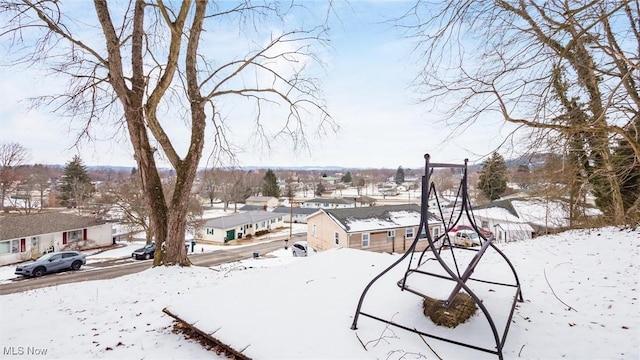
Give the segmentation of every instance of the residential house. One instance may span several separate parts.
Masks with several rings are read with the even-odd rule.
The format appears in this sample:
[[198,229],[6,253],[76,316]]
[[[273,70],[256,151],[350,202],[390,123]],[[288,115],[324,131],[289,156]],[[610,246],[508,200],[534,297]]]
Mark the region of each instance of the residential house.
[[279,202],[278,198],[269,196],[250,196],[245,200],[245,204],[251,206],[260,206],[264,210],[268,208],[274,208],[278,206]]
[[[306,223],[308,216],[316,212],[318,209],[311,208],[293,207],[293,208],[286,206],[279,206],[272,211],[275,213],[283,214],[285,222],[302,223]],[[292,216],[293,222],[291,219]]]
[[352,199],[342,198],[315,198],[304,202],[299,205],[303,208],[324,209],[352,208],[356,206],[356,202]]
[[41,213],[29,215],[0,216],[0,265],[15,263],[36,258],[47,252],[72,249],[77,250],[82,250],[107,246],[113,244],[113,237],[112,224],[97,220],[93,217],[80,216],[71,213]]
[[[352,248],[380,252],[405,252],[414,240],[420,224],[420,206],[413,204],[404,204],[402,205],[391,205],[336,209],[321,209],[307,218],[308,229],[307,234],[307,240],[310,247],[321,251],[336,247]],[[429,231],[434,238],[440,235],[443,230],[441,220],[435,215],[429,212],[427,222]],[[425,233],[419,241],[416,250],[421,251],[428,247]]]
[[207,242],[226,243],[233,240],[249,236],[258,236],[270,232],[271,230],[284,227],[283,214],[264,211],[249,211],[247,212],[224,216],[208,220],[202,225],[198,232],[198,240]]
[[[539,198],[514,198],[495,201],[487,205],[475,207],[473,212],[480,226],[491,229],[498,240],[507,241],[528,239],[537,234],[553,233],[564,230],[569,228],[569,204],[561,200],[547,200]],[[588,217],[594,217],[602,214],[598,208],[584,207],[578,210]]]
[[[535,231],[527,222],[517,216],[517,213],[508,201],[495,202],[482,207],[474,208],[473,213],[477,226],[492,231],[496,242],[505,242],[525,240],[531,239],[534,235]],[[462,224],[467,224],[466,216],[463,216]]]
[[358,204],[355,206],[371,206],[375,205],[376,201],[376,199],[372,197],[366,196],[360,196],[355,198],[355,202]]

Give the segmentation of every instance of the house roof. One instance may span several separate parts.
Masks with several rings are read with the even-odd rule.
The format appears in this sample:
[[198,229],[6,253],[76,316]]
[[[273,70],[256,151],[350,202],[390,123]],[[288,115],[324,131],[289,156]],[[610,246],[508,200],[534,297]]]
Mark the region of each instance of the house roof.
[[252,211],[263,210],[265,206],[261,205],[243,205],[243,206],[238,209],[238,210],[247,211]]
[[[390,229],[419,225],[420,221],[420,206],[413,204],[404,204],[402,205],[392,205],[361,207],[354,208],[334,209],[322,209],[321,211],[326,213],[343,228],[346,232],[356,232],[377,230]],[[442,221],[437,216],[429,211],[427,220],[428,224]]]
[[277,198],[269,196],[250,196],[244,201],[263,202],[267,202],[275,199],[276,201],[277,199]]
[[318,209],[314,208],[309,208],[295,207],[291,208],[286,206],[279,206],[273,210],[274,213],[289,214],[292,212],[296,215],[309,215],[314,213],[318,211]]
[[376,201],[376,199],[372,197],[366,196],[361,196],[356,198],[356,201],[360,203],[375,203]]
[[488,204],[476,206],[473,207],[474,210],[477,209],[500,208],[507,210],[510,214],[516,217],[518,217],[518,213],[511,203],[511,200],[507,199],[508,200],[501,200],[493,201]]
[[496,228],[500,228],[505,231],[524,231],[533,233],[536,230],[528,224],[526,223],[501,223],[495,225]]
[[58,232],[74,230],[100,225],[104,223],[92,217],[74,215],[74,214],[48,212],[35,214],[15,216],[0,216],[0,240],[6,240],[26,237]]
[[[545,228],[561,228],[569,226],[569,220],[568,205],[566,201],[559,199],[547,200],[533,197],[529,198],[508,199],[492,202],[486,205],[475,207],[474,211],[479,210],[475,213],[480,213],[480,210],[490,211],[492,209],[500,208],[504,209],[514,216],[518,218],[518,222],[527,223],[533,226],[537,226]],[[596,216],[602,213],[598,208],[585,207],[584,209],[586,216]],[[506,217],[497,217],[494,214],[492,218],[501,219],[506,221],[517,222]]]
[[352,199],[338,198],[315,198],[308,201],[305,201],[305,203],[314,203],[335,204],[339,204],[350,205],[354,204],[354,200]]
[[252,224],[281,217],[283,214],[264,211],[248,211],[248,212],[214,218],[209,220],[204,223],[204,227],[220,229],[228,229],[247,224]]

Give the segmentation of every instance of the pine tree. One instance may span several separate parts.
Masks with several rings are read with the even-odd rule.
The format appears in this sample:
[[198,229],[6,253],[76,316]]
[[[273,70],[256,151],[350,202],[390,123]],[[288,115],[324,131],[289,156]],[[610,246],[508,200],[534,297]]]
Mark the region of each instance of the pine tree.
[[403,166],[399,166],[396,173],[395,178],[395,183],[399,185],[403,183],[405,180],[405,176],[404,169],[401,167]]
[[352,176],[350,172],[348,171],[341,179],[342,182],[345,183],[351,183],[352,181]]
[[59,188],[60,194],[61,204],[65,206],[73,206],[82,205],[85,199],[89,198],[93,194],[94,188],[85,166],[81,158],[76,154],[73,159],[66,164],[64,169],[63,174]]
[[275,173],[270,169],[268,169],[265,175],[263,180],[262,191],[262,196],[270,196],[278,198],[280,197],[280,189],[277,183],[277,179]]
[[478,187],[481,190],[485,197],[492,201],[498,199],[506,191],[507,175],[507,167],[504,158],[496,152],[494,152],[489,160],[487,160],[483,166],[483,169],[480,171]]

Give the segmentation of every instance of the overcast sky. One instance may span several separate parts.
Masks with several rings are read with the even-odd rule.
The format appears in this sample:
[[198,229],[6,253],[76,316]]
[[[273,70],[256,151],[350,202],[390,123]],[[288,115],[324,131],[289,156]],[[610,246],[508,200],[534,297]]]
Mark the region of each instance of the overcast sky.
[[[340,126],[338,133],[328,133],[323,137],[310,136],[309,151],[293,152],[290,144],[274,142],[270,150],[253,146],[248,142],[239,145],[243,150],[237,154],[241,166],[283,167],[288,166],[319,166],[407,168],[423,167],[423,154],[430,153],[434,162],[461,162],[468,157],[472,163],[479,161],[504,140],[507,131],[498,120],[475,125],[461,134],[450,136],[451,130],[437,122],[437,117],[429,113],[429,109],[417,103],[417,93],[409,85],[417,72],[416,57],[410,53],[412,42],[403,38],[402,34],[386,20],[405,11],[413,3],[401,1],[354,1],[347,5],[341,3],[336,6],[336,12],[341,21],[332,20],[330,47],[326,54],[326,71],[322,79],[322,87],[328,103],[328,111]],[[31,152],[31,163],[64,164],[78,153],[87,165],[105,165],[134,166],[131,147],[122,135],[114,136],[108,132],[96,132],[96,140],[82,145],[79,149],[73,147],[77,126],[58,114],[53,114],[51,108],[29,109],[26,99],[34,94],[46,92],[47,87],[53,86],[42,73],[6,67],[3,61],[0,74],[3,80],[0,84],[0,139],[3,143],[18,142]],[[7,52],[6,38],[2,38],[2,52]]]

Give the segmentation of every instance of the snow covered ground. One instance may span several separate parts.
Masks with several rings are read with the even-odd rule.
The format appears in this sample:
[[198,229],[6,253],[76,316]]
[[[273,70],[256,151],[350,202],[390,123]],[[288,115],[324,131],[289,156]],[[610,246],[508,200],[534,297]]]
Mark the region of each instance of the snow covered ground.
[[[356,331],[350,329],[359,295],[370,279],[400,256],[337,248],[306,258],[294,258],[289,251],[280,250],[265,257],[209,268],[153,268],[137,274],[109,280],[83,282],[0,296],[0,342],[4,358],[28,359],[33,358],[61,359],[78,358],[157,359],[216,358],[214,353],[172,331],[172,319],[161,311],[164,307],[254,358],[329,358],[436,359],[435,351],[441,359],[474,358],[494,359],[496,356],[425,338],[431,349],[416,335],[361,316]],[[525,301],[516,309],[504,350],[506,359],[640,359],[640,232],[607,228],[588,231],[572,231],[499,246],[517,268]],[[458,338],[485,346],[492,346],[485,319],[480,313],[455,329],[438,328],[421,313],[421,297],[400,290],[395,284],[406,267],[391,272],[374,285],[365,300],[363,310],[434,330],[445,337]],[[478,267],[478,275],[504,277],[505,272],[498,258],[487,253]],[[488,307],[500,300],[500,290],[480,288],[478,294]],[[499,318],[501,310],[498,306],[492,314]]]

